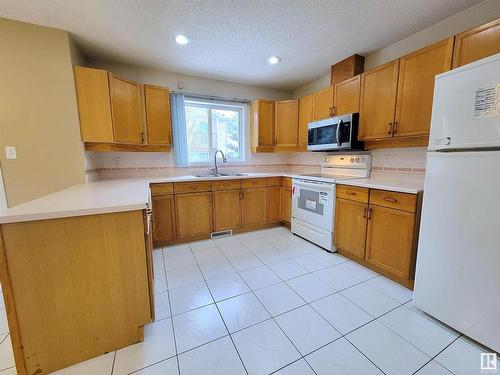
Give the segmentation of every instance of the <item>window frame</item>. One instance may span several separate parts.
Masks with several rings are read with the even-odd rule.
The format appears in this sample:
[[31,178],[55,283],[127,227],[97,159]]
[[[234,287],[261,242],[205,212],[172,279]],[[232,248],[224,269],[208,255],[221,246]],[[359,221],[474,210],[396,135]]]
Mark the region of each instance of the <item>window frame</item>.
[[[245,162],[246,156],[246,124],[247,120],[246,115],[247,107],[247,103],[227,100],[201,98],[193,96],[185,96],[184,103],[184,109],[188,106],[202,108],[208,108],[208,160],[205,162],[189,162],[189,146],[186,147],[186,159],[189,166],[205,166],[212,163],[213,154],[216,150],[213,143],[212,110],[232,110],[239,113],[239,117],[238,123],[239,127],[239,158],[230,157],[226,156],[227,160],[227,164],[240,164]],[[186,130],[186,139],[187,137],[187,128]]]

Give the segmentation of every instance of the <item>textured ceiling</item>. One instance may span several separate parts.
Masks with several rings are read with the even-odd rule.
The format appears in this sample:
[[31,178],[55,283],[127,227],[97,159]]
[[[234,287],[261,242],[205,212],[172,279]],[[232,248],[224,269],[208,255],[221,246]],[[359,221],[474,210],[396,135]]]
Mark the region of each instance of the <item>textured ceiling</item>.
[[[390,44],[480,2],[480,0],[203,0],[0,0],[0,16],[47,26],[68,30],[86,55],[98,59],[110,60],[163,69],[169,71],[285,89],[292,89],[311,81],[327,73],[330,65],[354,53],[366,54]],[[185,46],[176,45],[173,37],[175,33],[183,33],[191,39],[191,43]],[[266,58],[271,55],[282,56],[282,62],[274,66],[267,64]]]

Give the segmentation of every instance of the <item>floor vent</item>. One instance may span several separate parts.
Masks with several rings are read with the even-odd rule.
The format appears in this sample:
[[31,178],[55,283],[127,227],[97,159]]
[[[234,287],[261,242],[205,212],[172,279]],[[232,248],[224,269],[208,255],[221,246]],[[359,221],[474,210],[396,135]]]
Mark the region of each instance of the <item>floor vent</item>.
[[224,230],[226,231],[212,232],[211,234],[211,238],[217,238],[231,236],[232,234],[232,230]]

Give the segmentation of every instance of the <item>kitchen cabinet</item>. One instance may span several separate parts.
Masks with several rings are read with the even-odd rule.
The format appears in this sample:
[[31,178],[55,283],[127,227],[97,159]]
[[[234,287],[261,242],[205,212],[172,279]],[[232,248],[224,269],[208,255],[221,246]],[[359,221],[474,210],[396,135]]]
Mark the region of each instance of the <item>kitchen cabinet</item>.
[[276,149],[283,148],[289,150],[297,147],[298,139],[298,110],[299,112],[298,100],[287,100],[283,101],[277,101],[275,104],[275,138],[276,136],[275,145]]
[[292,195],[292,179],[289,177],[283,177],[282,201],[281,204],[281,220],[290,226],[291,220]]
[[331,117],[333,113],[333,86],[329,86],[313,93],[313,120],[318,120],[326,118]]
[[267,222],[272,223],[281,222],[281,210],[282,190],[282,186],[273,186],[275,187],[270,186],[268,189],[268,194],[267,217]]
[[399,65],[399,60],[396,60],[370,70],[363,73],[361,79],[360,112],[359,140],[365,140],[378,139],[392,137],[392,130],[394,119],[394,115],[396,100]]
[[171,147],[172,143],[171,128],[171,118],[170,107],[169,88],[150,85],[144,85],[145,107],[147,130],[147,134],[148,144],[153,145],[163,145]]
[[412,288],[413,283],[422,195],[394,192],[382,190],[355,187],[337,184],[335,223],[335,245],[340,254],[344,255],[394,280],[407,287]]
[[307,150],[308,136],[308,124],[313,121],[313,96],[314,95],[310,94],[299,99],[299,108],[298,141],[297,147],[302,150]]
[[392,129],[392,133],[394,137],[419,136],[429,134],[430,128],[433,98],[435,76],[446,71],[450,70],[451,66],[453,46],[453,37],[439,42],[414,52],[405,56],[400,59],[398,87],[397,93],[395,119]]
[[184,238],[208,235],[212,232],[212,192],[200,192],[198,193],[191,193],[175,194],[175,210],[176,232],[177,238]]
[[113,142],[113,128],[111,112],[109,83],[107,71],[82,67],[74,67],[74,73],[80,124],[81,137],[83,142]]
[[142,144],[144,141],[143,120],[141,108],[141,89],[139,84],[133,81],[111,74],[109,74],[112,114],[114,126],[114,141],[122,143]]
[[251,146],[253,152],[273,152],[275,144],[275,132],[274,128],[275,114],[275,101],[260,99],[252,101],[251,106]]
[[167,195],[158,195],[152,197],[153,225],[153,234],[154,242],[157,243],[175,239],[176,232],[174,195],[169,194]]
[[361,83],[361,75],[357,75],[357,76],[339,83],[334,86],[334,107],[333,111],[335,115],[339,115],[359,112],[360,91]]
[[267,223],[267,187],[262,187],[258,188],[242,189],[242,210],[243,226],[249,226],[263,224]]
[[453,69],[472,62],[495,54],[500,53],[500,18],[459,34],[455,36],[455,40],[453,60]]
[[238,189],[239,190],[215,191],[213,193],[213,207],[214,227],[214,231],[220,231],[240,228],[242,223],[242,203],[243,195],[242,191]]
[[334,86],[339,83],[350,79],[362,73],[364,69],[364,57],[356,54],[355,54],[331,66],[331,85]]

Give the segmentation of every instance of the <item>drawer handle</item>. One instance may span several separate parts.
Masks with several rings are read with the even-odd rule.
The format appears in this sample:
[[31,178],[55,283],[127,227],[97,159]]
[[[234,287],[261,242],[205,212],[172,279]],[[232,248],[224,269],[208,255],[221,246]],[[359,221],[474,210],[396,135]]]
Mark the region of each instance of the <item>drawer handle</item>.
[[394,198],[390,197],[384,197],[384,201],[390,202],[392,203],[396,203],[398,200]]
[[346,194],[353,196],[357,195],[357,193],[355,192],[350,191],[346,191]]

